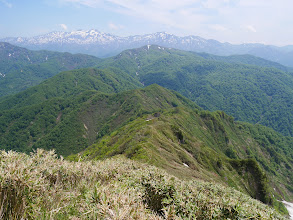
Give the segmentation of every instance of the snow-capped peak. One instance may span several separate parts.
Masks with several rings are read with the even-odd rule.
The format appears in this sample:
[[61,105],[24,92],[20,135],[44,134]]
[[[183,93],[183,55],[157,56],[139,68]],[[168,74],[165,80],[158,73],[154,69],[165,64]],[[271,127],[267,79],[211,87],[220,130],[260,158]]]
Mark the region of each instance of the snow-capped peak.
[[17,37],[19,38],[10,38],[2,39],[2,41],[8,42],[19,46],[23,46],[32,49],[46,49],[58,51],[65,51],[75,53],[86,53],[102,57],[105,56],[114,55],[113,52],[106,52],[110,50],[117,52],[120,52],[124,50],[147,45],[158,45],[169,48],[186,49],[190,50],[193,47],[198,47],[200,48],[207,44],[207,41],[201,38],[193,36],[181,37],[165,32],[158,32],[150,34],[121,37],[102,32],[95,29],[91,29],[89,30],[78,30],[70,32],[56,31],[43,35],[27,38]]
[[20,43],[24,45],[33,45],[52,44],[56,43],[69,44],[81,44],[104,43],[104,44],[118,39],[119,37],[104,33],[94,29],[92,29],[87,31],[83,30],[79,30],[70,32],[55,31],[47,34],[33,37],[29,38],[24,38],[20,37],[16,38],[11,38],[3,39],[6,41],[12,43]]

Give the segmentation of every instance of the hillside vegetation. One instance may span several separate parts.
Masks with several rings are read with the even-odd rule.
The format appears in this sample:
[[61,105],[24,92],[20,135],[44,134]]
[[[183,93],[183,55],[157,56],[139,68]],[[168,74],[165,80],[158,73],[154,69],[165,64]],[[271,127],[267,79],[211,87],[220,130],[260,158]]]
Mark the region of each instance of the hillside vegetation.
[[101,60],[93,56],[78,54],[74,55],[69,53],[63,53],[47,51],[32,51],[6,43],[0,42],[0,97],[3,96],[17,93],[33,86],[37,85],[43,81],[57,74],[62,71],[70,70],[94,66]]
[[[53,83],[49,80],[34,88],[25,92],[13,96],[9,103],[20,103],[16,107],[2,111],[0,117],[1,138],[0,143],[2,149],[22,151],[28,153],[37,148],[54,149],[60,155],[77,158],[73,155],[82,151],[83,159],[102,159],[119,154],[123,154],[130,158],[144,161],[163,168],[173,174],[183,178],[197,177],[209,181],[213,180],[233,187],[268,204],[274,205],[279,204],[272,198],[273,193],[278,199],[285,198],[292,201],[292,147],[293,140],[282,136],[272,130],[263,127],[235,122],[233,118],[222,112],[213,113],[202,110],[192,102],[176,92],[172,92],[157,85],[153,85],[145,88],[110,94],[103,93],[94,89],[107,82],[109,92],[122,91],[127,88],[123,86],[123,77],[116,80],[104,71],[91,69],[73,71],[61,74],[51,79]],[[76,85],[76,78],[79,86],[75,89],[64,89],[63,85]],[[54,93],[42,89],[49,85]],[[92,77],[96,80],[89,84],[87,79]],[[67,80],[58,80],[68,73]],[[33,96],[39,97],[34,101]],[[109,77],[103,79],[104,74]],[[40,91],[46,91],[43,95]]]
[[17,94],[9,96],[2,97],[0,100],[0,110],[6,110],[14,108],[19,108],[35,104],[39,104],[44,101],[48,100],[52,98],[67,98],[74,99],[75,96],[87,91],[97,91],[107,93],[114,93],[136,88],[142,86],[140,82],[130,77],[124,73],[120,73],[119,70],[111,69],[102,70],[91,68],[87,68],[85,69],[75,70],[63,72],[45,81],[39,85],[35,86]]
[[195,102],[204,109],[213,111],[222,110],[233,116],[237,120],[260,124],[270,127],[286,136],[293,136],[293,114],[291,110],[293,105],[293,75],[288,68],[277,63],[249,55],[218,56],[209,54],[182,51],[153,45],[149,45],[141,48],[125,51],[114,57],[106,59],[100,59],[87,55],[51,52],[45,51],[32,51],[5,43],[0,43],[0,96],[11,94],[24,90],[38,84],[62,71],[67,70],[93,66],[110,70],[119,76],[126,77],[132,84],[134,80],[138,88],[143,85],[147,86],[155,83],[178,92]]
[[[23,101],[15,108],[0,112],[0,123],[1,133],[0,144],[3,149],[12,149],[22,151],[29,152],[34,148],[42,147],[48,149],[54,148],[58,154],[67,155],[77,152],[95,142],[97,138],[101,137],[108,132],[118,127],[144,113],[165,108],[184,103],[191,106],[197,106],[179,94],[173,94],[166,90],[158,87],[159,88],[132,91],[128,91],[120,94],[107,94],[92,90],[84,91],[77,95],[67,97],[54,97],[38,104],[27,105],[27,104],[21,95],[14,100]],[[132,88],[128,85],[130,87],[120,87],[120,89]],[[31,96],[28,100],[32,102]],[[43,84],[37,87],[41,88]]]
[[[63,72],[35,86],[17,94],[0,98],[0,149],[19,151],[29,153],[37,149],[55,150],[57,154],[74,161],[91,161],[124,156],[131,159],[154,165],[181,179],[200,179],[230,187],[272,206],[281,213],[287,213],[286,208],[277,200],[293,201],[293,158],[293,137],[284,136],[270,128],[237,121],[222,111],[211,112],[203,109],[180,93],[197,100],[202,100],[201,105],[205,108],[221,103],[234,104],[229,108],[248,118],[256,118],[260,109],[273,108],[282,109],[289,114],[281,117],[287,122],[291,121],[290,101],[290,74],[273,68],[262,68],[256,66],[206,60],[196,54],[151,46],[135,50],[127,51],[114,58],[105,60],[99,66],[104,69],[88,68]],[[172,91],[155,84],[149,85],[154,80],[177,91]],[[270,114],[270,121],[279,121],[269,112],[262,112],[262,118]],[[265,107],[267,95],[264,91],[271,92],[270,105]],[[228,97],[221,100],[219,93],[214,91],[220,91]],[[164,211],[152,210],[158,215],[162,217]],[[282,124],[283,128],[291,130],[291,125]],[[232,79],[235,87],[229,86]],[[153,198],[145,199],[151,203]],[[274,99],[281,96],[279,102]],[[273,77],[276,81],[270,82]]]
[[221,57],[210,55],[192,53],[152,45],[136,49],[125,51],[115,57],[107,59],[100,63],[99,67],[104,68],[110,66],[114,66],[124,71],[133,77],[137,79],[146,86],[156,83],[166,88],[175,90],[194,101],[204,109],[213,111],[218,110],[222,110],[231,115],[237,120],[262,124],[282,133],[288,136],[293,136],[293,114],[292,110],[293,104],[293,77],[292,73],[283,71],[285,67],[269,61],[250,56],[241,56]]
[[[137,87],[139,83],[128,84],[129,80],[126,76],[116,74],[110,71],[93,69],[84,69],[62,73],[39,85],[16,95],[6,98],[0,105],[3,110],[0,115],[0,144],[2,149],[29,152],[36,148],[55,149],[57,153],[66,156],[77,153],[99,141],[105,149],[88,153],[92,157],[97,154],[99,158],[128,151],[135,157],[135,152],[140,150],[142,141],[132,136],[140,134],[141,138],[146,140],[146,146],[153,146],[156,151],[162,147],[170,152],[175,157],[179,148],[182,154],[179,158],[186,154],[192,156],[192,163],[200,163],[206,169],[218,173],[217,168],[212,165],[215,158],[221,155],[226,159],[244,159],[251,157],[257,160],[268,173],[272,174],[271,185],[278,189],[282,195],[292,195],[286,192],[291,190],[292,175],[290,171],[292,167],[292,138],[285,138],[275,132],[254,126],[235,123],[233,118],[223,113],[212,113],[203,111],[191,101],[176,93],[155,85],[143,89],[126,91],[121,93],[114,93]],[[159,163],[154,165],[162,165],[164,161],[171,161],[167,154],[156,159]],[[148,123],[158,121],[158,128],[150,130]],[[251,188],[251,195],[257,198],[255,188],[244,185],[240,188]],[[200,152],[208,158],[207,161],[197,158]],[[107,135],[114,135],[116,131],[115,139],[107,139]],[[148,135],[154,131],[159,135],[153,136]],[[282,185],[276,183],[275,177],[281,181]],[[138,121],[143,122],[140,126],[136,127]],[[205,147],[211,153],[208,157]],[[187,163],[184,156],[182,162]],[[224,173],[220,179],[225,179]],[[101,93],[100,91],[106,92],[114,94]],[[128,130],[129,126],[134,128]],[[146,117],[150,117],[148,122]]]
[[[132,89],[137,87],[140,83],[133,81],[132,84],[128,76],[118,75],[110,71],[93,69],[81,69],[62,73],[48,80],[37,86],[15,95],[3,98],[0,104],[1,113],[0,114],[0,144],[2,149],[11,149],[29,152],[36,146],[40,146],[51,149],[54,147],[59,154],[66,155],[73,152],[77,153],[86,146],[88,146],[88,142],[87,138],[83,138],[84,126],[81,122],[79,114],[80,109],[87,109],[87,102],[94,98],[103,100],[107,96],[100,91],[111,93]],[[106,114],[111,109],[104,109]],[[117,111],[119,106],[115,106]],[[103,120],[103,116],[99,119]]]
[[20,153],[0,151],[0,171],[1,175],[0,184],[0,216],[4,219],[263,219],[286,219],[269,207],[235,190],[212,183],[208,183],[198,180],[184,181],[168,174],[162,170],[145,164],[138,163],[132,160],[128,160],[122,157],[117,157],[103,161],[75,162],[69,162],[59,158],[51,151],[40,150],[30,155]]
[[[117,155],[122,154],[129,158],[144,161],[163,168],[169,172],[182,178],[196,177],[210,181],[217,181],[234,187],[266,203],[273,204],[272,194],[292,200],[292,187],[293,177],[292,173],[293,163],[293,139],[283,137],[271,129],[259,126],[235,122],[232,117],[222,112],[209,112],[182,105],[177,100],[177,106],[146,112],[135,119],[130,120],[127,124],[102,137],[97,143],[88,148],[81,154],[83,159],[87,160],[108,158]],[[106,126],[111,128],[114,122],[110,120]]]

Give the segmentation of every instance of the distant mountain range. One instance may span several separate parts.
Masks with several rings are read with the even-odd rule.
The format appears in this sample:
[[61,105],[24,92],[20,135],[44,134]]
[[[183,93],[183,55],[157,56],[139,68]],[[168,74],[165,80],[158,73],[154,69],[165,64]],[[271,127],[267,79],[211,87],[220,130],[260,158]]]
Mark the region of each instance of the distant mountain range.
[[196,36],[187,36],[181,37],[164,32],[159,32],[151,34],[130,36],[126,37],[121,37],[93,30],[86,31],[80,30],[79,31],[67,32],[56,31],[43,35],[28,38],[20,37],[13,37],[0,39],[0,41],[8,42],[20,46],[36,50],[43,49],[63,52],[80,53],[84,53],[101,57],[107,57],[115,55],[124,50],[140,47],[145,45],[152,44],[184,50],[190,51],[211,53],[212,54],[224,56],[238,54],[249,54],[280,63],[287,66],[293,67],[293,47],[289,46],[279,47],[270,45],[258,44],[244,44],[236,45],[228,43],[222,43],[218,41],[210,39],[209,40]]

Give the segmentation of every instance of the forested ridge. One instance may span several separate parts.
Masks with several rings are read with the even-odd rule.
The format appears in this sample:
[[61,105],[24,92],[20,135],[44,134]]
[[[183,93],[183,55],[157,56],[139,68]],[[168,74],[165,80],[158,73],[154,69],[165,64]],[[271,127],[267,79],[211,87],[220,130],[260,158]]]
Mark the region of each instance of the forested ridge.
[[199,54],[161,47],[153,45],[136,49],[125,51],[115,57],[104,60],[98,66],[103,68],[109,66],[114,66],[122,70],[137,79],[146,86],[155,83],[160,85],[169,89],[175,90],[193,101],[204,109],[213,111],[218,110],[222,110],[231,115],[237,120],[253,123],[258,123],[272,128],[286,136],[293,136],[293,130],[292,124],[293,120],[293,74],[282,65],[251,56],[241,56],[221,57],[210,55]]
[[49,78],[63,71],[95,66],[100,60],[99,58],[83,54],[75,54],[55,52],[42,50],[43,51],[34,51],[12,45],[8,43],[0,42],[0,97],[7,95],[15,94],[26,89],[36,85]]

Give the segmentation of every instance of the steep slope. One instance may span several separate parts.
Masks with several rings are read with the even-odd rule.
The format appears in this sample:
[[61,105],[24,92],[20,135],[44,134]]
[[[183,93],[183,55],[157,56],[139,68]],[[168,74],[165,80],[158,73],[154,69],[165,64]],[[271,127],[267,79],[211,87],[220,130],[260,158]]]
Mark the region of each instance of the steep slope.
[[[149,45],[141,48],[125,51],[115,57],[107,59],[100,63],[99,66],[104,68],[109,66],[113,66],[122,70],[142,82],[145,86],[156,83],[167,88],[175,90],[194,101],[200,106],[209,110],[222,110],[234,116],[236,120],[258,123],[271,127],[285,135],[293,136],[293,129],[292,125],[293,117],[292,109],[293,103],[293,75],[274,68],[268,68],[251,65],[240,64],[244,62],[253,64],[252,60],[248,61],[239,57],[235,59],[233,57],[221,58],[222,61],[216,61],[208,59],[193,53],[176,50],[153,45]],[[256,62],[257,59],[249,58]],[[263,63],[264,66],[269,63]]]
[[[11,96],[2,98],[1,106],[0,121],[1,134],[0,139],[0,145],[2,149],[13,149],[28,152],[36,147],[55,148],[59,154],[69,154],[73,152],[78,152],[94,140],[95,136],[91,139],[83,138],[85,131],[79,117],[78,109],[85,109],[88,101],[94,98],[103,100],[106,95],[101,94],[101,92],[113,93],[136,88],[140,86],[139,82],[129,79],[129,76],[123,74],[119,75],[109,70],[84,69],[60,73],[60,74],[38,85],[18,94]],[[104,109],[106,114],[108,109]]]
[[100,57],[107,57],[115,55],[125,50],[139,47],[150,44],[160,45],[165,47],[174,48],[187,51],[204,52],[224,56],[242,54],[248,54],[260,57],[289,66],[293,66],[292,60],[293,56],[293,51],[292,46],[279,47],[275,46],[260,44],[247,44],[235,45],[228,43],[222,43],[218,41],[210,39],[205,39],[198,36],[187,36],[181,37],[164,32],[159,32],[151,34],[139,35],[125,37],[121,37],[106,33],[100,32],[96,30],[78,30],[80,31],[66,32],[52,32],[44,35],[27,38],[20,37],[0,39],[0,40],[31,49],[42,49],[65,52],[90,54]]
[[0,97],[3,96],[16,93],[38,84],[44,80],[53,76],[62,71],[94,66],[98,63],[100,59],[89,55],[62,53],[46,51],[31,51],[27,49],[11,45],[11,44],[0,42]]
[[[292,174],[293,162],[293,139],[284,137],[270,129],[264,127],[236,122],[230,117],[221,112],[212,113],[204,111],[194,110],[189,107],[182,107],[178,106],[144,115],[130,122],[101,139],[82,153],[84,159],[102,159],[123,153],[126,157],[150,163],[163,168],[169,172],[178,176],[187,178],[194,177],[226,184],[234,187],[266,203],[273,203],[270,193],[274,194],[280,198],[280,194],[292,201],[292,186],[293,178]],[[269,179],[270,190],[266,185]],[[265,170],[265,175],[262,170]]]

